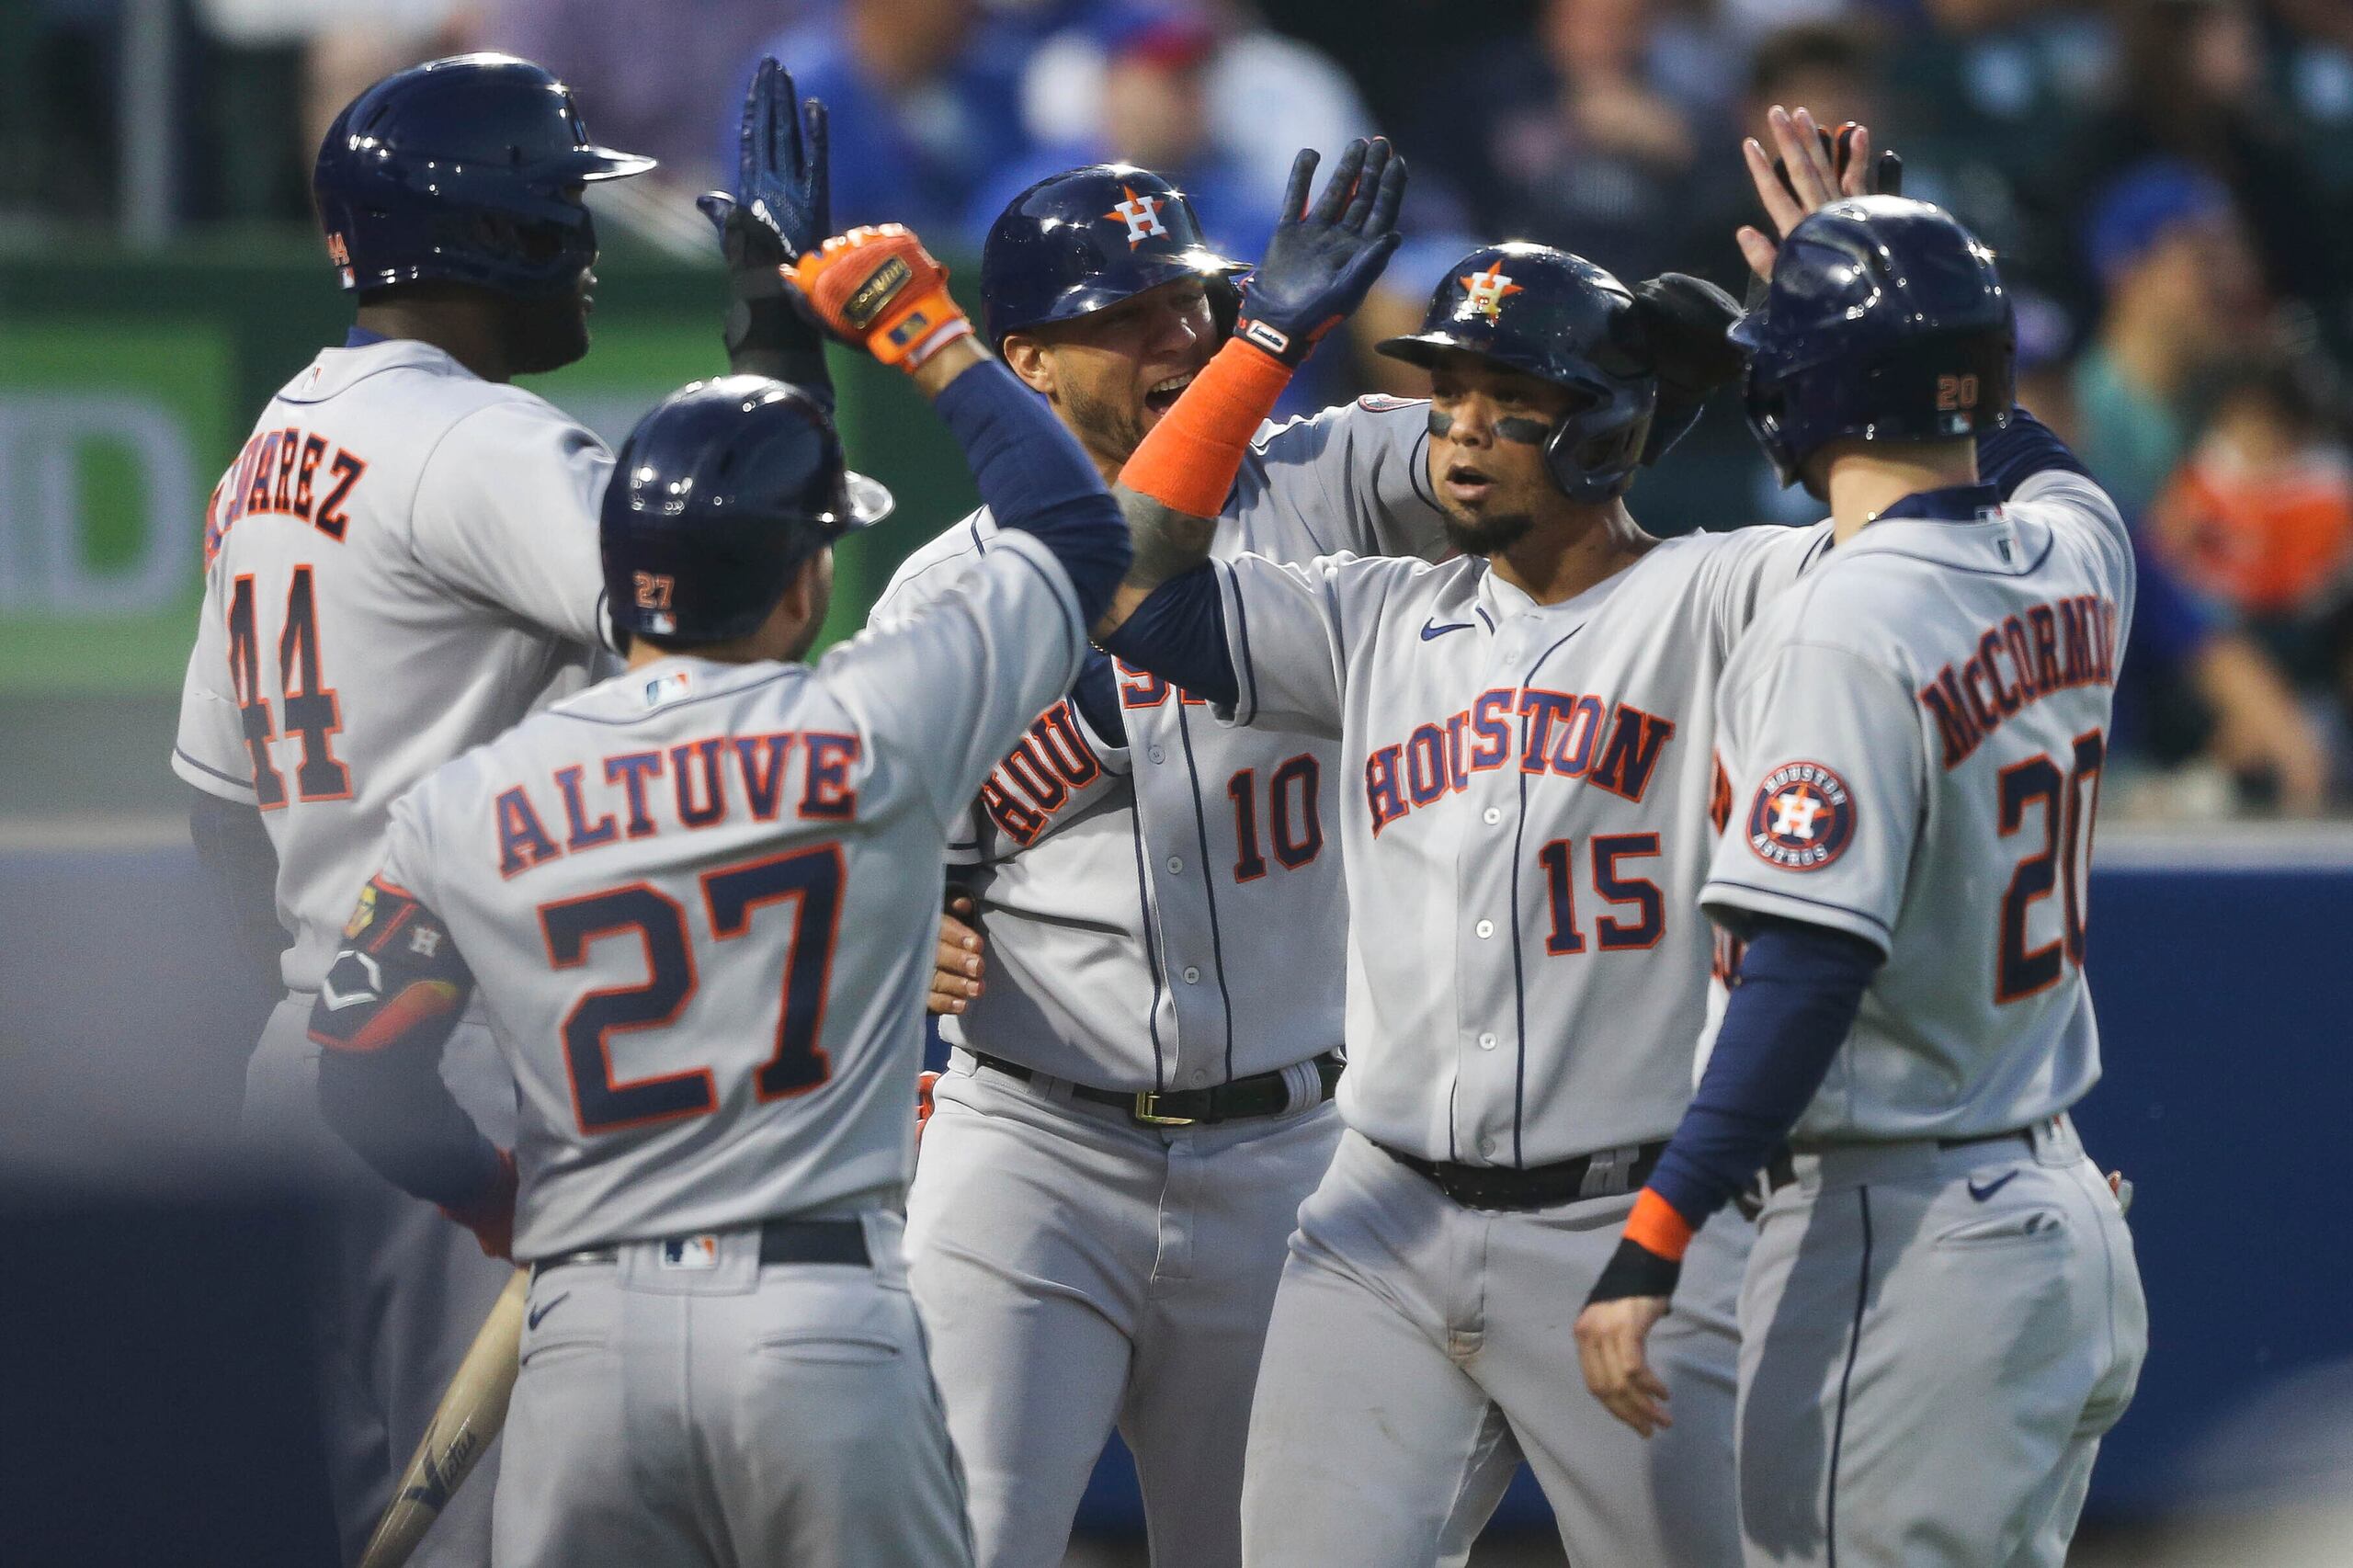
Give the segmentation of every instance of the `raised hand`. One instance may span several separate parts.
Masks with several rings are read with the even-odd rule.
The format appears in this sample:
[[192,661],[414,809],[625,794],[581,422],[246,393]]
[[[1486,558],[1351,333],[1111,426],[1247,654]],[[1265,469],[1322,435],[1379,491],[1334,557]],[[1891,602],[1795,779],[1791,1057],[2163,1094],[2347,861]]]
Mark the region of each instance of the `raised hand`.
[[746,97],[739,135],[739,165],[733,195],[710,193],[698,199],[698,206],[728,240],[730,216],[739,210],[772,236],[781,249],[778,260],[787,264],[815,249],[831,231],[826,108],[820,99],[796,100],[792,77],[771,57],[761,61]]
[[1312,208],[1308,199],[1319,154],[1304,149],[1295,158],[1280,218],[1258,266],[1245,281],[1236,335],[1290,366],[1301,364],[1320,336],[1358,307],[1402,240],[1394,227],[1406,177],[1405,163],[1383,138],[1350,142]]
[[972,335],[973,329],[946,290],[948,269],[926,252],[915,234],[902,224],[858,226],[802,256],[793,267],[794,282],[822,324],[837,336],[870,352],[877,360],[913,374],[949,344]]
[[[1845,197],[1895,192],[1901,183],[1901,163],[1892,153],[1874,159],[1869,130],[1850,121],[1832,131],[1817,125],[1808,108],[1787,110],[1777,105],[1770,109],[1768,121],[1776,150],[1769,153],[1755,137],[1744,142],[1743,152],[1755,187],[1779,237],[1784,237],[1812,211]],[[1744,256],[1758,278],[1769,278],[1779,242],[1755,226],[1742,226],[1735,236]]]

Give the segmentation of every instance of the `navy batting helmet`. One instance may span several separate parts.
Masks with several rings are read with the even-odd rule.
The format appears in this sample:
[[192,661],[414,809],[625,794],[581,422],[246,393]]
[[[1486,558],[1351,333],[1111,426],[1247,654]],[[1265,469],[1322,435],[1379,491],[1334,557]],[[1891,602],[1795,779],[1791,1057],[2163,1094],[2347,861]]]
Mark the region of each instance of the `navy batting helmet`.
[[335,118],[322,144],[313,175],[313,192],[330,254],[348,291],[428,279],[451,280],[521,295],[569,289],[597,254],[593,224],[575,187],[645,172],[654,161],[592,144],[569,89],[541,66],[504,55],[481,53],[436,61],[392,74],[364,91]]
[[994,348],[1011,332],[1096,312],[1156,286],[1183,278],[1218,279],[1247,270],[1209,248],[1188,199],[1160,176],[1133,165],[1113,164],[1076,169],[1041,180],[1017,195],[995,222],[984,242],[981,267],[983,328]]
[[608,606],[617,629],[686,645],[749,636],[767,619],[797,567],[817,551],[889,514],[892,497],[879,483],[848,471],[830,416],[821,404],[798,387],[757,376],[735,375],[693,383],[670,395],[641,420],[622,447],[601,507],[600,544]]
[[1545,438],[1547,469],[1563,492],[1585,503],[1607,499],[1623,490],[1637,465],[1657,403],[1657,377],[1638,347],[1631,294],[1611,273],[1581,257],[1535,244],[1515,243],[1478,249],[1450,269],[1432,296],[1420,333],[1381,341],[1379,352],[1428,369],[1449,349],[1467,352],[1580,393]]
[[1749,425],[1786,483],[1798,478],[1807,459],[1833,439],[1920,440],[1967,437],[2006,426],[2012,409],[2015,339],[2012,302],[1996,272],[1993,254],[1948,213],[1921,200],[1876,196],[1844,199],[1811,213],[1782,241],[1765,302],[1731,331],[1731,339],[1749,356],[1744,392]]

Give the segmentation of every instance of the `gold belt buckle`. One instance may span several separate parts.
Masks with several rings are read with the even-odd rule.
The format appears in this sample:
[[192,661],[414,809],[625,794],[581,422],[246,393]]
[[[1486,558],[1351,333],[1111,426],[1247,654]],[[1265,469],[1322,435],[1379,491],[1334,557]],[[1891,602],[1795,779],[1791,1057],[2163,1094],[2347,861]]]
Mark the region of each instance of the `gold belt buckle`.
[[1139,1091],[1134,1096],[1131,1113],[1132,1119],[1141,1124],[1158,1126],[1193,1126],[1197,1119],[1159,1115],[1154,1108],[1160,1096],[1158,1091]]

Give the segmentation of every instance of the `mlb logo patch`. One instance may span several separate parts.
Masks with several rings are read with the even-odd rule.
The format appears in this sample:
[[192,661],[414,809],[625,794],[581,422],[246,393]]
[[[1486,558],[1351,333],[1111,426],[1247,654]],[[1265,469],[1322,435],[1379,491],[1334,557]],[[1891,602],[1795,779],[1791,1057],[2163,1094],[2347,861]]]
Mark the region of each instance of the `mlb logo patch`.
[[1746,841],[1758,858],[1779,869],[1800,871],[1820,870],[1834,862],[1851,841],[1857,814],[1850,790],[1836,772],[1816,762],[1792,762],[1768,771],[1753,801],[1746,824]]
[[647,707],[652,708],[685,697],[690,685],[689,672],[678,670],[647,681],[643,693],[643,699]]
[[663,1242],[660,1267],[663,1270],[704,1271],[715,1268],[718,1261],[716,1234],[702,1233],[686,1237],[666,1239]]

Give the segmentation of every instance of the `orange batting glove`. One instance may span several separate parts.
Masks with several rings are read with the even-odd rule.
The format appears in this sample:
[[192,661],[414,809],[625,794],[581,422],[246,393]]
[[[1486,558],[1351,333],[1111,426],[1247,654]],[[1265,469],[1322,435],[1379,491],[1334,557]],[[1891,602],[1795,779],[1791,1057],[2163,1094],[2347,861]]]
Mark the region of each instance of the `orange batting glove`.
[[948,269],[927,253],[915,234],[902,224],[858,227],[825,241],[818,251],[804,255],[791,267],[793,278],[823,324],[835,335],[870,353],[878,361],[911,373],[945,346],[972,334],[973,327],[946,290]]
[[942,1074],[932,1071],[924,1071],[919,1074],[916,1116],[916,1142],[920,1144],[924,1130],[934,1110],[934,1086]]

